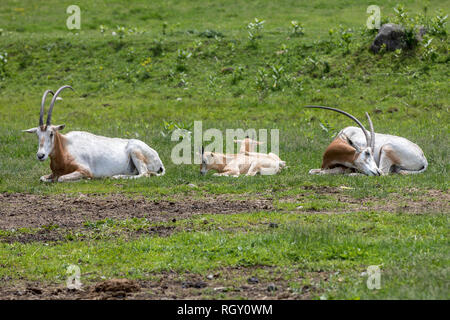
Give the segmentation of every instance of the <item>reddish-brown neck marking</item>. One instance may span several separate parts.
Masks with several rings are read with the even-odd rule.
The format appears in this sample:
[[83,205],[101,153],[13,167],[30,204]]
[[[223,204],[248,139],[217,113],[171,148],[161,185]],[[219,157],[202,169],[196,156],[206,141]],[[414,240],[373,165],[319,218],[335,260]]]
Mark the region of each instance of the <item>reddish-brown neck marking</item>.
[[80,169],[76,163],[74,159],[68,152],[66,146],[67,142],[65,137],[56,130],[54,133],[54,144],[53,149],[49,156],[51,160],[50,167],[52,171],[53,177],[57,178],[57,177],[71,173]]
[[359,155],[354,147],[350,146],[347,142],[340,137],[336,137],[330,144],[325,151],[323,156],[322,169],[329,169],[335,167],[338,165],[344,165],[349,163],[353,163]]

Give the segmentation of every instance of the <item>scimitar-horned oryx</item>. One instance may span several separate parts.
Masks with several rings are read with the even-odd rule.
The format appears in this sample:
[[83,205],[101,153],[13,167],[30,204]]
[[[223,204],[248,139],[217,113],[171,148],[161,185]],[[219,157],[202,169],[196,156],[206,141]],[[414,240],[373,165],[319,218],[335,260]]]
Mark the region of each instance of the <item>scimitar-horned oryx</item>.
[[41,103],[39,122],[39,126],[24,131],[30,133],[37,133],[39,144],[37,155],[37,160],[43,161],[50,157],[50,166],[52,173],[41,177],[40,180],[46,182],[53,182],[74,181],[86,178],[111,177],[116,178],[137,178],[154,175],[159,176],[166,172],[158,153],[142,141],[134,139],[111,138],[80,131],[73,131],[64,135],[60,132],[66,125],[52,125],[51,120],[53,108],[59,94],[66,88],[74,90],[70,86],[66,85],[58,89],[54,94],[49,107],[46,123],[44,125],[44,107],[46,98],[49,93],[53,94],[52,90],[46,90],[43,95]]
[[370,128],[370,134],[357,118],[346,112],[338,109],[321,106],[306,106],[306,108],[319,108],[334,111],[345,115],[357,123],[359,127],[347,127],[341,130],[325,151],[321,169],[314,169],[310,170],[310,174],[332,174],[349,173],[354,170],[367,175],[386,175],[390,173],[409,174],[422,173],[427,169],[428,163],[423,152],[419,146],[405,138],[386,134],[375,133],[371,119],[367,112],[366,113]]

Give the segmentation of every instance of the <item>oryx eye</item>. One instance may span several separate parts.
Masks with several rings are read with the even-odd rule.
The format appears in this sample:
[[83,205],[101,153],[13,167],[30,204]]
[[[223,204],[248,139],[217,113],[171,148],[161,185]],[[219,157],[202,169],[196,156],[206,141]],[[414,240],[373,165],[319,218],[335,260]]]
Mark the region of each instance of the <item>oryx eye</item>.
[[53,136],[53,132],[50,133],[50,138],[54,137]]
[[370,156],[370,152],[368,150],[365,152],[367,156]]

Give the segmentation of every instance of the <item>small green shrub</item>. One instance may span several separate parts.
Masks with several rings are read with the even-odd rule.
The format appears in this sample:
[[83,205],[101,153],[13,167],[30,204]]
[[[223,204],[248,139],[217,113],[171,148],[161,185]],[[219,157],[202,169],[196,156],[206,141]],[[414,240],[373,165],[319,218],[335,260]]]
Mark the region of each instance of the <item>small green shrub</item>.
[[294,19],[291,23],[292,33],[291,31],[292,36],[299,36],[304,35],[304,28],[303,24],[302,24],[295,20]]

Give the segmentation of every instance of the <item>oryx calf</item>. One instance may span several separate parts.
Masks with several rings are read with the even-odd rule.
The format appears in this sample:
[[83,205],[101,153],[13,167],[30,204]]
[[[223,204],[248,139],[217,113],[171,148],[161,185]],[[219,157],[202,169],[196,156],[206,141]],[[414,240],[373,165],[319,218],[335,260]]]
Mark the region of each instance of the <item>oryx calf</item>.
[[52,90],[46,90],[42,98],[39,121],[39,127],[23,130],[29,133],[37,133],[39,144],[37,159],[43,161],[50,157],[50,166],[52,173],[41,177],[40,181],[49,182],[58,181],[58,182],[79,180],[83,178],[111,177],[116,178],[138,178],[153,175],[164,175],[165,169],[157,152],[140,140],[130,139],[111,138],[80,131],[72,131],[63,136],[60,132],[66,125],[51,125],[51,118],[54,105],[60,92],[67,88],[73,89],[67,85],[58,89],[51,100],[46,123],[43,122],[45,98],[49,93],[53,94]]
[[225,154],[213,152],[205,152],[202,146],[201,155],[202,162],[200,166],[200,172],[203,176],[210,170],[214,170],[219,171],[213,175],[222,176],[230,176],[237,177],[242,174],[246,174],[248,176],[253,176],[257,174],[266,175],[273,175],[279,173],[285,165],[284,161],[278,160],[265,156],[248,155],[248,153],[240,154],[242,153],[234,154]]
[[428,163],[423,152],[419,146],[405,138],[391,135],[375,133],[370,116],[366,113],[370,128],[370,134],[357,118],[348,113],[338,109],[328,107],[316,106],[305,106],[308,108],[318,108],[335,111],[345,115],[355,121],[359,127],[347,127],[341,130],[325,151],[321,169],[314,169],[310,170],[310,174],[328,174],[351,173],[355,171],[368,175],[386,175],[390,173],[409,174],[422,173],[427,169]]

